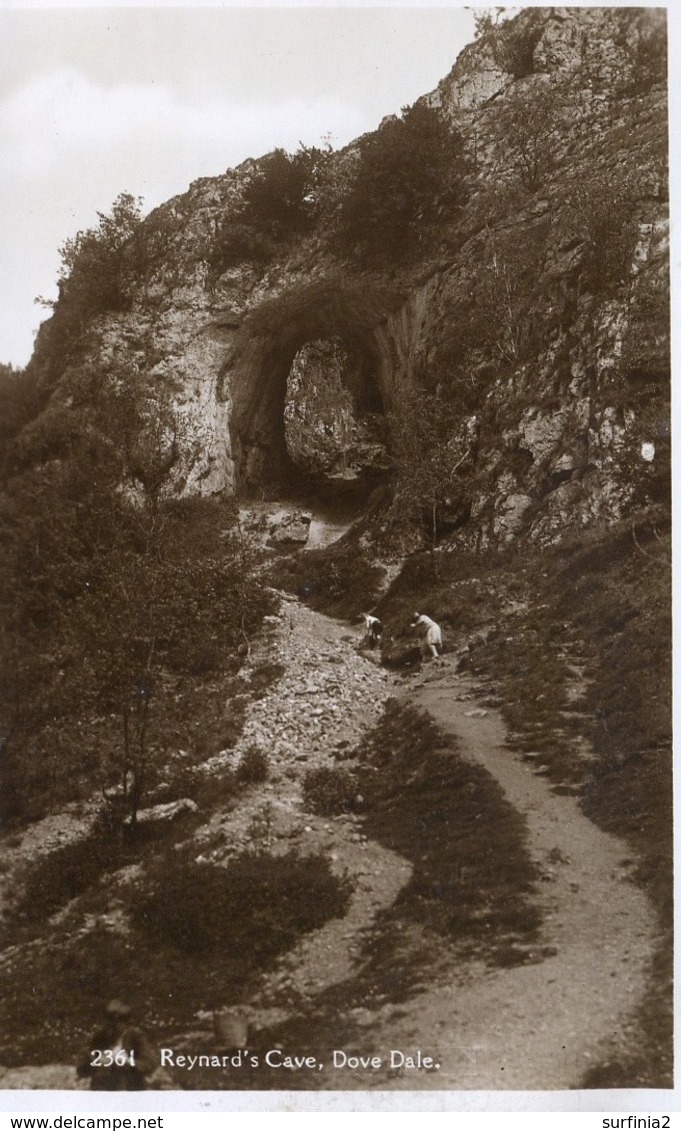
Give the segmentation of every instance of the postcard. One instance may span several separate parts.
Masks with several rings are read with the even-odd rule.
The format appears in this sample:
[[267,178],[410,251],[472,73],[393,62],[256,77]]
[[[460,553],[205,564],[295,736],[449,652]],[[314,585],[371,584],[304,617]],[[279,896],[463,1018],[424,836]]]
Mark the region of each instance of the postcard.
[[78,1113],[141,1114],[131,1126],[173,1127],[235,1111],[595,1112],[611,1128],[635,1114],[662,1128],[677,1105],[673,1066],[673,901],[670,234],[669,63],[674,14],[664,6],[169,6],[0,7],[3,303],[0,315],[0,666],[1,1110],[77,1127]]

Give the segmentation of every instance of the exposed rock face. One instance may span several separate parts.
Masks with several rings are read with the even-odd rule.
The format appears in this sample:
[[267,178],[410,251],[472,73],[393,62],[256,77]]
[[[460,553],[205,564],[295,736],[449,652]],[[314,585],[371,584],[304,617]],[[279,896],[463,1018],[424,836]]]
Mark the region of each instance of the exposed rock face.
[[[348,393],[378,418],[399,406],[407,391],[424,378],[461,396],[462,430],[476,431],[469,521],[456,535],[454,544],[483,545],[525,536],[552,541],[562,530],[620,519],[652,479],[664,496],[669,377],[665,90],[658,81],[641,79],[647,56],[663,49],[663,11],[549,8],[528,10],[464,49],[452,71],[424,101],[442,107],[465,139],[472,165],[468,203],[455,215],[442,214],[441,239],[412,264],[369,269],[336,254],[323,216],[312,231],[281,241],[265,265],[255,253],[216,259],[222,227],[235,213],[259,165],[251,161],[220,177],[204,179],[148,216],[143,227],[156,250],[138,281],[129,311],[92,320],[82,362],[108,372],[115,364],[139,372],[172,402],[184,451],[172,489],[182,493],[250,492],[297,481],[301,471],[287,443],[285,412],[290,373],[311,348],[344,350],[353,359]],[[331,160],[331,178],[342,187],[357,156],[352,146]],[[655,444],[653,460],[641,456],[642,444]]]
[[355,352],[338,339],[306,342],[293,358],[287,382],[287,395],[284,413],[286,448],[294,462],[308,473],[326,480],[336,477],[361,476],[365,470],[391,466],[383,440],[381,403],[377,393],[375,375],[368,367],[366,356]]

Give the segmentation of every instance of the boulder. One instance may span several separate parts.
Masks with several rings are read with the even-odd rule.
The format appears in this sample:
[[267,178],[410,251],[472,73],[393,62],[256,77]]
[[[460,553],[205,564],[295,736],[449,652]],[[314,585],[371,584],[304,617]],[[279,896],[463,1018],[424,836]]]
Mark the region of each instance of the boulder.
[[198,807],[196,802],[189,798],[183,798],[172,802],[161,804],[139,811],[137,815],[137,824],[165,821],[171,821],[184,814],[198,812]]
[[304,545],[308,542],[312,517],[309,512],[296,511],[284,515],[270,527],[269,544],[277,546],[298,545]]

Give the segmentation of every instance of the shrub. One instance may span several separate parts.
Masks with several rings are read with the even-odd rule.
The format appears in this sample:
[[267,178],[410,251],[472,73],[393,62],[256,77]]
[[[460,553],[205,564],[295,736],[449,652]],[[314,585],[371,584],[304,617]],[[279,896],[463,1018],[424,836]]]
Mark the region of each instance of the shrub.
[[434,548],[445,525],[444,515],[459,516],[463,522],[470,512],[470,473],[473,466],[474,446],[463,421],[460,408],[442,397],[434,396],[416,389],[390,418],[393,450],[395,454],[395,490],[393,508],[397,521],[413,527],[428,530]]
[[244,214],[260,229],[276,235],[302,230],[309,226],[311,213],[310,192],[319,151],[303,148],[291,156],[279,147],[263,158],[255,175],[244,191]]
[[204,814],[223,804],[229,804],[240,793],[236,773],[222,767],[218,776],[214,773],[208,773],[199,766],[182,766],[163,776],[167,789],[159,792],[156,799],[161,803],[187,798],[194,800]]
[[245,785],[258,784],[266,781],[269,775],[269,760],[267,754],[256,745],[250,745],[242,756],[236,771],[236,778],[238,783]]
[[98,882],[101,876],[122,867],[135,857],[133,848],[120,840],[113,846],[111,831],[107,824],[108,813],[105,809],[89,833],[82,838],[62,846],[37,862],[25,880],[21,897],[12,916],[19,922],[40,925],[69,901],[81,895]]
[[351,183],[341,202],[338,240],[341,253],[354,253],[365,259],[383,262],[397,259],[411,251],[429,223],[457,210],[466,198],[465,178],[467,166],[461,138],[438,109],[419,103],[403,110],[400,118],[390,117],[373,133],[366,136],[360,143],[359,161]]
[[350,618],[356,617],[365,605],[370,605],[377,600],[385,572],[384,567],[369,561],[355,541],[351,539],[321,550],[305,551],[280,559],[272,568],[272,583],[278,587],[289,589],[312,608],[334,616]]
[[30,368],[26,370],[16,369],[11,365],[0,364],[0,451],[4,450],[12,440],[38,412],[40,404],[35,373]]
[[342,915],[346,910],[350,895],[349,883],[332,875],[327,858],[317,855],[301,857],[292,852],[282,856],[246,853],[232,861],[228,868],[186,861],[164,863],[151,878],[149,891],[137,894],[132,907],[133,924],[148,937],[191,956],[222,950],[253,955],[259,962],[289,949],[300,935],[319,927],[330,918]]
[[271,261],[275,251],[274,243],[269,237],[245,221],[232,221],[224,223],[217,236],[209,258],[209,264],[213,275],[218,277],[231,268],[247,262],[262,268]]
[[[129,794],[133,815],[146,789],[154,786],[165,751],[195,741],[182,708],[181,681],[235,667],[244,637],[254,633],[275,602],[251,572],[256,558],[233,525],[233,511],[206,500],[182,504],[160,501],[153,491],[133,508],[119,491],[116,465],[86,437],[72,444],[71,458],[16,478],[4,494],[0,564],[3,630],[0,640],[3,667],[12,675],[0,687],[0,702],[8,723],[8,736],[0,771],[3,815],[15,817],[35,812],[35,800],[65,800],[96,782],[125,785],[133,775],[136,787]],[[233,723],[240,726],[237,704]],[[206,682],[202,700],[211,694]]]
[[581,267],[582,287],[592,293],[605,296],[617,291],[630,275],[639,233],[638,218],[639,203],[646,191],[645,184],[646,174],[644,169],[620,170],[615,171],[597,169],[566,188],[561,222],[566,239],[582,239]]
[[135,275],[144,268],[146,251],[141,237],[141,199],[124,192],[119,195],[112,207],[110,214],[98,213],[98,227],[79,232],[60,247],[61,265],[59,276],[59,298],[55,306],[55,323],[59,323],[60,335],[66,342],[80,335],[90,317],[108,311],[120,311],[129,309],[131,304],[131,283]]
[[476,36],[484,40],[489,46],[494,60],[500,68],[518,80],[533,73],[534,65],[534,51],[542,33],[542,27],[536,16],[523,12],[522,16],[501,25],[496,24],[491,13],[487,12],[475,16]]
[[329,816],[339,814],[350,810],[358,791],[355,775],[348,770],[329,767],[323,767],[306,772],[303,782],[303,801],[308,810],[321,815]]
[[571,109],[572,93],[569,88],[545,79],[532,90],[513,88],[500,99],[494,123],[494,133],[503,171],[507,179],[517,179],[529,194],[545,188],[560,160],[560,145],[565,133],[565,124]]

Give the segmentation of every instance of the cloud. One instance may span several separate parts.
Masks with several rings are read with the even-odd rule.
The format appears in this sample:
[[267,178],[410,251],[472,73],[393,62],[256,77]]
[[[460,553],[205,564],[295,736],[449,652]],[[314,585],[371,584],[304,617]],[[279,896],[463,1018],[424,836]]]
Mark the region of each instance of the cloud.
[[295,148],[300,140],[312,145],[329,132],[343,144],[371,125],[354,106],[339,101],[290,99],[276,102],[246,102],[217,98],[191,103],[181,102],[173,92],[160,85],[125,84],[111,87],[97,85],[76,69],[62,68],[40,76],[14,94],[0,108],[0,149],[5,170],[15,177],[45,173],[62,160],[79,158],[90,160],[100,152],[110,154],[141,142],[150,143],[149,159],[158,160],[161,146],[166,145],[166,155],[209,149],[217,163],[214,172],[276,146]]
[[218,175],[250,156],[258,156],[280,145],[292,152],[300,142],[317,145],[328,133],[336,147],[374,126],[355,106],[342,101],[295,98],[267,101],[240,101],[215,95],[190,101],[160,84],[96,84],[75,67],[48,71],[20,88],[0,105],[0,212],[3,234],[0,244],[0,274],[13,282],[0,310],[0,359],[24,365],[31,352],[34,332],[45,313],[32,304],[35,294],[55,297],[57,250],[69,236],[96,223],[98,210],[105,213],[122,190],[143,197],[146,210],[183,191],[198,177]]

